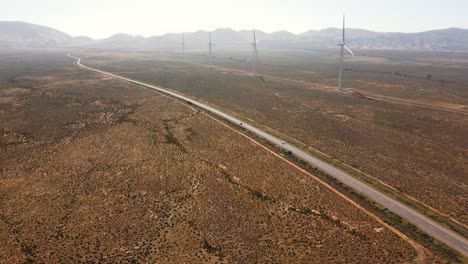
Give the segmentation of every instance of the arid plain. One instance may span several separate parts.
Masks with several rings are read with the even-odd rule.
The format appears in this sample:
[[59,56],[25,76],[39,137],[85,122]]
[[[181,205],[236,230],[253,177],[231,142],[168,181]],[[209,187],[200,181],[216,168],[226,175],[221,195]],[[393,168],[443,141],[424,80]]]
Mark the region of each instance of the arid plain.
[[340,163],[358,173],[366,175],[429,207],[467,228],[467,199],[468,121],[467,78],[468,57],[461,54],[360,51],[361,56],[347,59],[345,67],[345,92],[341,94],[336,93],[336,61],[332,53],[327,51],[306,53],[265,51],[259,69],[262,78],[252,78],[249,73],[248,53],[219,54],[214,60],[214,70],[208,70],[206,57],[193,55],[184,59],[155,54],[129,53],[84,54],[89,65],[119,74],[179,91],[241,117],[275,133],[288,137],[298,145]]
[[[278,156],[220,122],[190,106],[137,86],[74,67],[71,60],[62,54],[21,53],[1,55],[0,98],[0,151],[0,254],[2,263],[73,263],[117,263],[150,262],[170,263],[195,262],[228,263],[276,262],[301,263],[324,262],[369,263],[412,262],[421,257],[419,247],[403,236],[399,236],[366,211]],[[323,113],[329,120],[342,119],[338,114]],[[441,260],[428,254],[433,261]],[[229,78],[239,78],[234,75],[225,75]],[[278,121],[285,120],[280,113]]]

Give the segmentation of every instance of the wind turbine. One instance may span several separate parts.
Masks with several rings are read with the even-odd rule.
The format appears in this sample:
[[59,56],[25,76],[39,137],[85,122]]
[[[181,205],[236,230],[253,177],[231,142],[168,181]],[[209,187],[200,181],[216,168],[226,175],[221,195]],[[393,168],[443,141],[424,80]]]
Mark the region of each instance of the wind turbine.
[[214,45],[214,43],[212,43],[211,32],[209,32],[209,40],[208,44],[209,48],[209,65],[210,69],[213,69],[212,64],[212,48]]
[[339,45],[341,48],[340,58],[339,69],[338,89],[338,91],[341,91],[342,85],[343,68],[344,56],[344,50],[346,49],[351,55],[355,56],[353,52],[347,47],[345,40],[345,16],[343,16],[343,22],[342,37],[342,41]]
[[182,57],[186,56],[185,55],[185,37],[183,33],[182,35]]
[[253,33],[253,43],[251,44],[253,48],[252,63],[252,73],[255,77],[256,73],[256,63],[258,54],[257,49],[257,44],[259,43],[259,39],[257,42],[256,35],[256,31],[254,28]]

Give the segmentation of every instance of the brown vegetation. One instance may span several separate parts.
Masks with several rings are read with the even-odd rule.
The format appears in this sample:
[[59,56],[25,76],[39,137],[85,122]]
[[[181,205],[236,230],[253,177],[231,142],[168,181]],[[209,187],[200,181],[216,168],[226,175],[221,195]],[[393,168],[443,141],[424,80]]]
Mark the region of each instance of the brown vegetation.
[[[364,96],[353,96],[334,92],[329,88],[335,85],[336,63],[321,55],[297,54],[277,54],[273,57],[263,56],[264,60],[269,62],[261,66],[260,71],[266,73],[264,82],[245,74],[246,64],[230,59],[218,58],[215,64],[223,66],[219,71],[209,71],[197,64],[149,54],[92,54],[85,62],[100,68],[180,91],[265,127],[278,131],[359,170],[428,205],[466,226],[467,220],[466,170],[468,143],[466,139],[468,120],[466,94],[466,60],[453,60],[452,55],[395,54],[373,52],[369,57],[361,57],[346,70],[347,87],[377,96],[379,100],[369,100]],[[395,76],[396,69],[405,73],[406,77]],[[189,58],[197,63],[203,63],[203,58]],[[434,64],[443,57],[446,63]],[[430,81],[426,77],[429,72],[433,74]],[[269,78],[272,74],[282,78]],[[227,71],[228,67],[236,70]]]
[[414,249],[380,223],[313,179],[293,169],[273,155],[194,109],[143,88],[73,68],[70,62],[50,54],[44,69],[39,67],[44,56],[28,56],[22,69],[18,64],[13,76],[5,74],[0,81],[2,98],[11,98],[0,103],[1,144],[0,151],[0,254],[4,263],[44,262],[49,263],[117,263],[140,262],[180,263],[185,262],[274,262],[293,263],[341,262],[354,263],[405,262],[415,259]]

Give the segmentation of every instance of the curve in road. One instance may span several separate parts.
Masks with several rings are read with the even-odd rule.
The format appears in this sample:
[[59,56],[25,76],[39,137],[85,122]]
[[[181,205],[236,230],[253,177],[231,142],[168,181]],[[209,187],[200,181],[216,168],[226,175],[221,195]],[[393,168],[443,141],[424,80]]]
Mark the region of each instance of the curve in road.
[[223,119],[238,125],[273,144],[289,152],[296,157],[306,162],[313,167],[315,167],[333,177],[345,185],[349,187],[373,201],[383,206],[393,213],[401,217],[419,228],[432,237],[445,244],[468,258],[468,240],[463,236],[443,226],[435,221],[398,201],[377,190],[371,186],[357,179],[343,171],[331,165],[288,143],[281,139],[255,127],[241,120],[212,107],[177,93],[152,85],[124,77],[89,67],[81,64],[81,58],[68,55],[70,57],[76,59],[76,64],[81,67],[89,70],[127,81],[139,85],[146,87],[185,101]]

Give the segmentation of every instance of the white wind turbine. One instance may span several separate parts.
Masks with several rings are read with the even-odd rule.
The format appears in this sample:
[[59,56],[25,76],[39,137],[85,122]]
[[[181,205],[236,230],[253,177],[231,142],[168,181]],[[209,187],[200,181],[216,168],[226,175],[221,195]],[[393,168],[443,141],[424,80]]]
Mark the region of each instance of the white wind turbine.
[[185,57],[185,36],[186,35],[182,34],[182,57]]
[[256,73],[256,63],[258,54],[257,49],[257,45],[260,41],[256,39],[256,31],[254,28],[253,33],[253,43],[251,44],[253,48],[252,63],[252,73],[255,77]]
[[345,40],[345,16],[343,16],[343,22],[342,37],[342,41],[339,45],[341,48],[340,58],[339,67],[339,72],[338,87],[338,91],[341,91],[342,85],[343,68],[344,56],[344,50],[346,49],[351,55],[355,56],[353,52],[347,47]]
[[214,43],[212,43],[211,32],[209,32],[209,40],[208,44],[209,48],[209,65],[210,69],[213,69],[212,64],[212,48],[214,45]]

